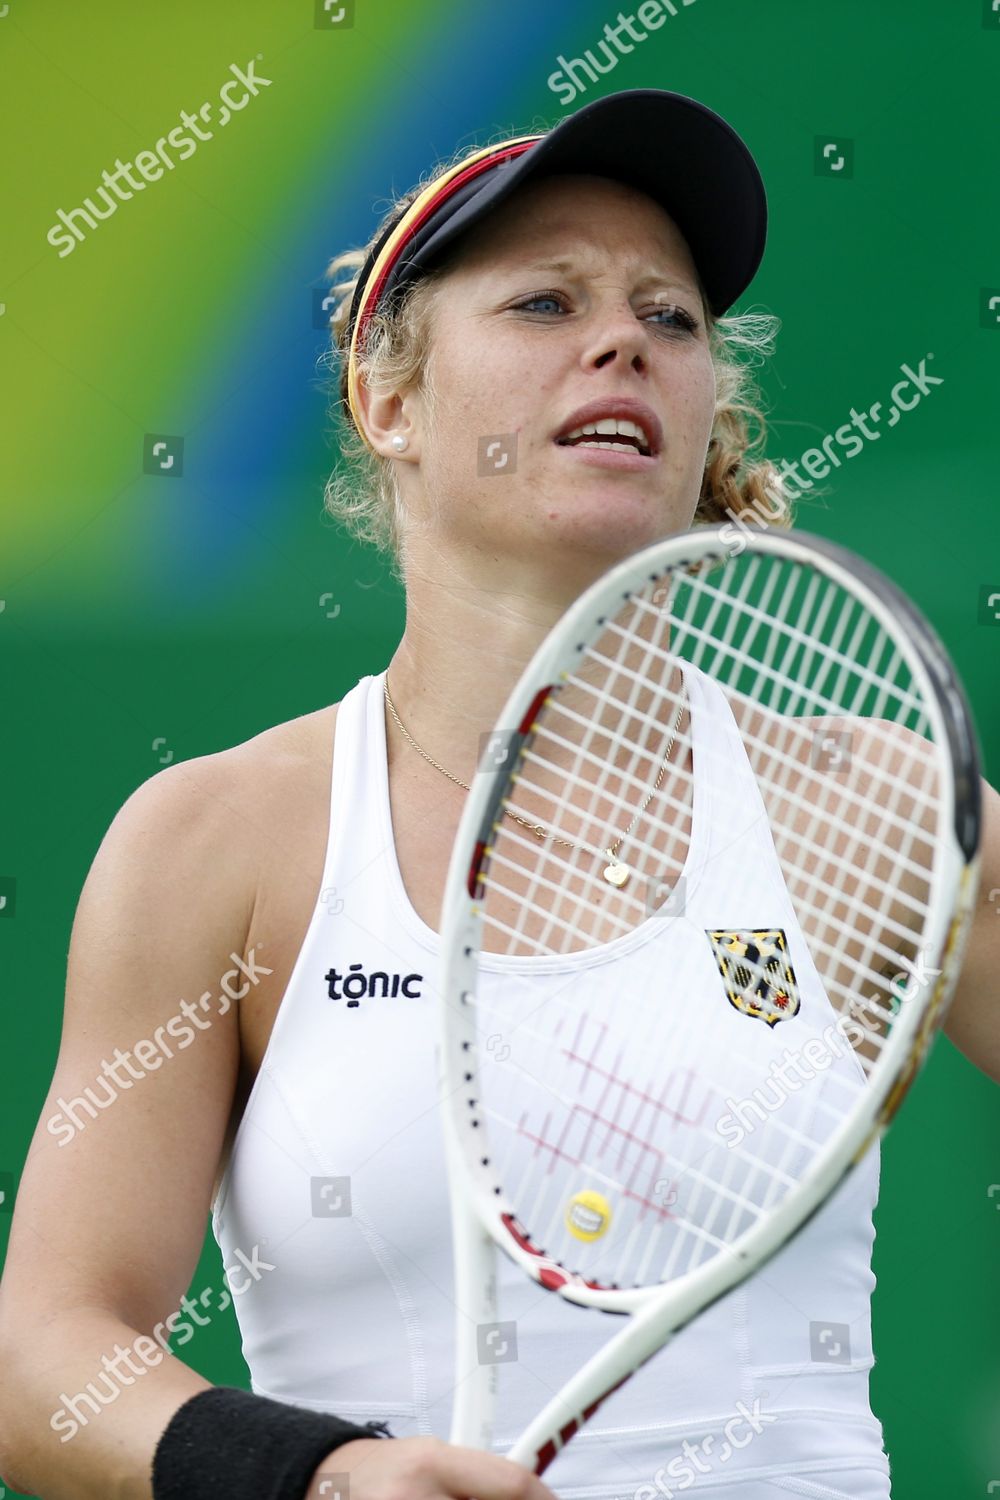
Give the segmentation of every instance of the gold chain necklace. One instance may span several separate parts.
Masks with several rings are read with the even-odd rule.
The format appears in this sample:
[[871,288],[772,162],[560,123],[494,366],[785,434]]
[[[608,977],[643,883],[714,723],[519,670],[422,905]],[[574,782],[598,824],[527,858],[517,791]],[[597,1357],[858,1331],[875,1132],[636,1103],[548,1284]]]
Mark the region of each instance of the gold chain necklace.
[[[604,850],[610,862],[602,872],[605,880],[617,888],[624,887],[631,873],[631,869],[617,858],[617,850],[632,832],[638,820],[659,787],[673,748],[684,706],[683,698],[678,707],[667,748],[655,783],[624,834],[620,836]],[[455,784],[468,791],[470,787],[432,758],[411,736],[400,719],[390,695],[386,670],[384,677],[384,695],[386,704],[396,724],[404,736],[423,758]],[[531,822],[505,807],[505,814],[541,839],[550,833],[543,825]],[[571,841],[553,836],[553,843],[573,848],[583,847]]]

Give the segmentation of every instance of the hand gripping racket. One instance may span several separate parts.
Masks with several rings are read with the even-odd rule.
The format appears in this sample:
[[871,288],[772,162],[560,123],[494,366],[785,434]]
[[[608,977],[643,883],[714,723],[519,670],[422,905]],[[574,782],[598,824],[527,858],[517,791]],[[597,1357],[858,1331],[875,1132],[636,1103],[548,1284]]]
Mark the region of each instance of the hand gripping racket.
[[[456,1289],[456,1388],[452,1442],[490,1446],[497,1366],[478,1359],[477,1327],[496,1321],[495,1245],[552,1295],[626,1317],[622,1326],[530,1423],[508,1455],[540,1474],[603,1400],[703,1309],[755,1271],[802,1227],[891,1121],[944,1015],[958,972],[977,879],[980,789],[976,743],[964,697],[942,644],[909,600],[871,565],[819,537],[762,530],[726,547],[727,527],[670,536],[613,567],[568,609],[529,662],[484,750],[457,832],[443,903],[439,1075],[453,1217]],[[780,1093],[734,1115],[733,1100],[765,1099],[759,1085],[774,1076],[776,1049],[797,1067]],[[698,1092],[699,1108],[668,1108],[679,1074]]]

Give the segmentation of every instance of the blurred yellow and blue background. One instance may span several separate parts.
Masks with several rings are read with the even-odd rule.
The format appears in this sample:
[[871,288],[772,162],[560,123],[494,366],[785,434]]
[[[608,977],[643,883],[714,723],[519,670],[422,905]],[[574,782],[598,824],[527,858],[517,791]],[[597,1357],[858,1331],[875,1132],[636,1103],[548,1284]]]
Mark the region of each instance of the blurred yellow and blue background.
[[[349,541],[322,513],[322,486],[337,456],[323,369],[322,272],[331,256],[368,238],[389,201],[457,147],[555,124],[567,110],[612,89],[654,85],[690,94],[724,115],[751,145],[768,189],[771,230],[762,269],[737,308],[776,312],[783,322],[775,356],[761,371],[774,459],[793,459],[891,391],[905,363],[941,381],[800,503],[798,525],[849,545],[886,571],[925,611],[955,659],[973,705],[990,781],[1000,772],[1000,544],[996,418],[1000,367],[999,6],[992,0],[842,0],[835,8],[789,0],[691,0],[570,102],[546,82],[561,62],[592,51],[619,13],[596,0],[367,0],[174,4],[168,7],[11,0],[0,17],[0,119],[2,123],[0,554],[3,798],[0,917],[2,1109],[0,1233],[6,1241],[10,1204],[57,1053],[70,926],[82,883],[107,825],[134,788],[166,764],[220,749],[340,697],[361,674],[382,669],[403,626],[403,600],[385,562]],[[942,1039],[885,1147],[875,1255],[873,1407],[883,1423],[898,1498],[984,1496],[1000,1465],[1000,1182],[1000,1092]],[[215,134],[61,256],[47,237],[59,214],[81,205],[117,161],[136,158],[250,64],[267,83]],[[215,1383],[247,1383],[232,1310],[198,1331],[181,1356]],[[222,1284],[221,1261],[209,1235],[194,1285]],[[151,463],[152,444],[166,440],[170,468]]]

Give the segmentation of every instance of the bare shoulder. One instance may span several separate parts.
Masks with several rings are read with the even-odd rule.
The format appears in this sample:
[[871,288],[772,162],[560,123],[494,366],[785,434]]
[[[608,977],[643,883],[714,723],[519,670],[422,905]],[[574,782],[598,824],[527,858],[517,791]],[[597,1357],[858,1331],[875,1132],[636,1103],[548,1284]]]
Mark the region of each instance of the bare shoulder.
[[222,754],[241,752],[271,758],[288,756],[294,758],[312,754],[318,738],[323,739],[335,724],[339,701],[269,727]]
[[227,838],[227,852],[249,854],[261,838],[270,839],[280,828],[281,822],[329,775],[338,703],[269,727],[238,744],[169,767],[145,784],[150,798],[158,794],[152,783],[160,783],[159,794],[186,805],[189,818],[208,817],[217,834]]
[[230,781],[235,799],[255,801],[279,793],[289,774],[315,762],[318,751],[325,746],[332,750],[332,738],[339,704],[335,703],[269,727],[247,739],[223,750],[205,755],[184,764],[197,768],[206,788],[211,784],[217,791]]
[[800,794],[805,786],[819,787],[832,776],[856,795],[871,791],[877,782],[887,786],[897,782],[896,793],[922,793],[922,801],[928,793],[927,777],[935,761],[934,747],[926,738],[892,720],[844,715],[810,715],[777,717],[750,701],[733,705],[737,724],[753,766],[772,775],[778,762],[791,763],[800,782]]
[[246,835],[251,839],[265,864],[283,848],[291,848],[306,824],[314,825],[328,805],[335,729],[339,704],[334,704],[270,727],[224,753],[222,772],[231,770],[235,791],[234,808]]
[[932,742],[898,723],[887,719],[831,715],[805,716],[782,719],[777,727],[774,718],[753,705],[739,725],[753,769],[761,781],[769,811],[781,826],[797,832],[808,828],[811,840],[837,846],[839,853],[866,867],[876,847],[887,860],[906,846],[909,873],[923,882],[917,871],[930,868],[940,795],[940,762]]
[[[880,1056],[881,1039],[894,1002],[890,984],[915,961],[921,913],[927,908],[934,856],[939,763],[931,743],[895,721],[834,715],[777,718],[753,704],[736,706],[737,723],[767,811],[786,885],[822,980],[836,1009],[863,1021],[863,1034],[855,1046],[870,1065]],[[854,1007],[858,1001],[868,1007],[860,1014]]]
[[170,765],[141,784],[122,805],[105,837],[104,866],[154,858],[162,868],[194,871],[192,921],[200,911],[224,911],[234,927],[249,936],[257,909],[272,903],[268,892],[289,882],[296,868],[316,864],[309,854],[320,828],[325,840],[334,731],[337,704],[274,725],[233,746]]

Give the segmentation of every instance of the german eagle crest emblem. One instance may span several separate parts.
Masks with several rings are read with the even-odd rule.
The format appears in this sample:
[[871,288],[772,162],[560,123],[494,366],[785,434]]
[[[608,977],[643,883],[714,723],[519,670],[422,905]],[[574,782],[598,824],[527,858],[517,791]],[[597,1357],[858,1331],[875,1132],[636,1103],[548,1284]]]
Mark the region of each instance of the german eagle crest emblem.
[[797,983],[790,961],[786,936],[783,929],[761,930],[706,930],[730,1003],[743,1014],[760,1019],[772,1028],[779,1020],[790,1018],[798,1012],[801,1002]]

